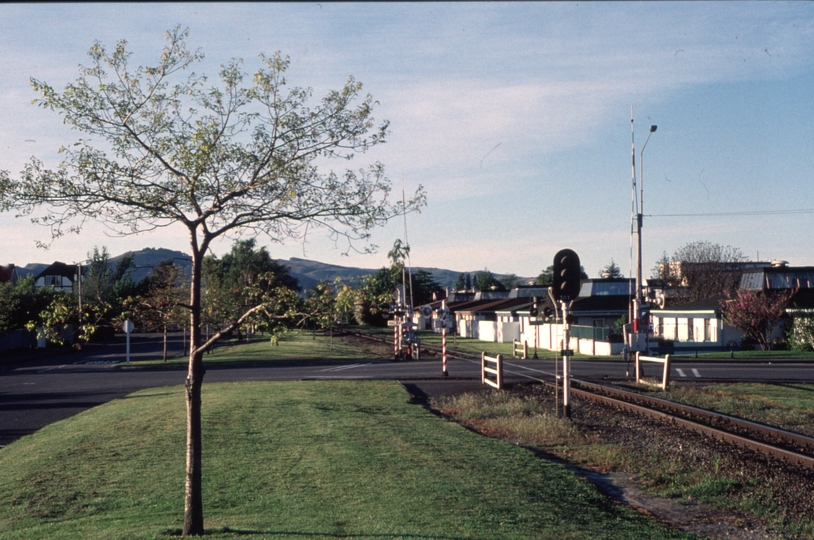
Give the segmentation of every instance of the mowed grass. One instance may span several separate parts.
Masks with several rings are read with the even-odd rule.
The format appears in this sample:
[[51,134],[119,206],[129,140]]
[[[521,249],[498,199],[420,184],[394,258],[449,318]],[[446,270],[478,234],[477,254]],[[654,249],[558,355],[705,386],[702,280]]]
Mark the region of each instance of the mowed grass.
[[[275,344],[266,336],[255,335],[250,342],[233,339],[219,343],[212,353],[205,353],[204,363],[231,364],[254,363],[285,363],[302,361],[315,362],[335,362],[351,360],[376,358],[377,354],[371,348],[343,341],[340,337],[319,333],[315,334],[309,331],[292,330],[288,332]],[[149,365],[186,365],[189,360],[187,356],[168,358],[167,363],[160,359],[136,360],[132,362],[132,366]]]
[[[409,395],[398,383],[375,381],[307,381],[290,383],[254,382],[204,385],[204,509],[209,538],[348,538],[361,539],[440,538],[448,539],[685,538],[681,534],[598,493],[594,486],[557,464],[534,457],[529,451],[497,439],[485,438],[410,403]],[[184,392],[182,386],[142,391],[49,426],[0,450],[0,539],[116,538],[165,538],[179,533],[183,512],[184,446]]]

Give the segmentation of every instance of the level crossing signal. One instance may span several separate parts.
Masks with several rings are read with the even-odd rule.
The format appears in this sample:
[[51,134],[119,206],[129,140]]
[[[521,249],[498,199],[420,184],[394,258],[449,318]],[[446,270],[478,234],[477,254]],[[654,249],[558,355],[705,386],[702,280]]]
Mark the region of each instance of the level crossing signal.
[[570,249],[562,249],[555,255],[553,263],[553,280],[552,293],[555,299],[561,301],[570,301],[577,297],[579,293],[581,284],[581,269],[579,257],[576,252]]

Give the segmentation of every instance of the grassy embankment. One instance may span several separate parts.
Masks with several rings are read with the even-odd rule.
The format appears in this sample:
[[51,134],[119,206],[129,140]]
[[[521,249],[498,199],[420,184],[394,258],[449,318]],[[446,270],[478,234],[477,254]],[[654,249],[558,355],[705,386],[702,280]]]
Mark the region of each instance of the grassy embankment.
[[[654,494],[682,501],[700,501],[737,511],[746,511],[764,518],[772,526],[808,537],[814,533],[814,519],[797,516],[791,520],[783,508],[766,503],[771,496],[761,479],[745,477],[740,473],[729,475],[722,473],[714,459],[706,463],[676,455],[667,460],[654,443],[652,451],[646,450],[635,455],[626,447],[605,442],[590,425],[580,426],[579,422],[563,423],[557,419],[551,401],[496,392],[464,395],[436,400],[433,406],[480,432],[511,439],[574,463],[605,471],[615,470],[635,473]],[[814,435],[814,385],[741,383],[737,384],[719,384],[705,387],[676,385],[666,392],[654,392],[664,398],[681,401],[760,422],[782,426]],[[614,418],[610,418],[608,425],[614,426]]]
[[[351,538],[358,539],[439,538],[454,539],[677,538],[687,537],[599,494],[589,482],[512,444],[479,436],[412,403],[406,391],[395,382],[309,382],[204,384],[204,506],[209,538]],[[143,391],[53,424],[0,450],[0,539],[65,538],[164,538],[178,533],[183,510],[184,430],[184,392],[182,386]]]

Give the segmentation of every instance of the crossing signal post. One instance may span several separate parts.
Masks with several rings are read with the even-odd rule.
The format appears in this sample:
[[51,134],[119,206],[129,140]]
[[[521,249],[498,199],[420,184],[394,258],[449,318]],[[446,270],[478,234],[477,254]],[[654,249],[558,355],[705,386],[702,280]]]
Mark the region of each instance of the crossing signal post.
[[572,317],[570,313],[571,302],[578,296],[581,285],[581,267],[579,257],[572,249],[562,249],[555,255],[553,263],[553,274],[552,295],[556,301],[561,302],[563,314],[563,347],[561,352],[563,365],[563,413],[566,418],[570,418],[570,358],[573,353],[570,348],[570,325],[572,321]]

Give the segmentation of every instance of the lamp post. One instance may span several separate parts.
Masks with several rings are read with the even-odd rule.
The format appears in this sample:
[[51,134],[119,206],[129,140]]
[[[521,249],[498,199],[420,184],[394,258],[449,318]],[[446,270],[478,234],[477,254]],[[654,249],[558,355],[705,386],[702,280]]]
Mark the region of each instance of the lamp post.
[[636,296],[636,306],[634,312],[634,333],[638,333],[641,331],[640,327],[641,309],[643,301],[642,288],[642,238],[641,234],[643,222],[643,154],[650,137],[657,129],[657,125],[651,125],[646,139],[640,152],[640,172],[639,181],[640,187],[639,208],[639,212],[637,216],[637,242],[638,246],[637,255]]

